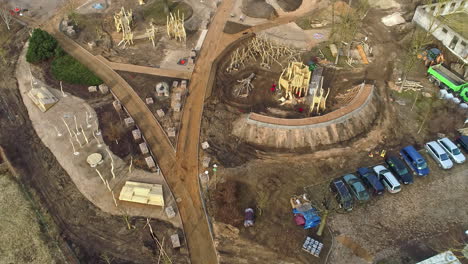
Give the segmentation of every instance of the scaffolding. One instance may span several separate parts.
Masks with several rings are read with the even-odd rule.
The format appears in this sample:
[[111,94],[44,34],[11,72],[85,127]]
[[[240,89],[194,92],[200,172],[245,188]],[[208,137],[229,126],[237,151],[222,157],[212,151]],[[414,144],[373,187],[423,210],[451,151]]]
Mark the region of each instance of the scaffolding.
[[167,33],[170,39],[174,38],[178,41],[182,42],[186,42],[186,32],[184,26],[184,14],[182,14],[182,18],[180,15],[178,10],[177,14],[169,13],[169,16],[167,16]]
[[118,32],[122,32],[122,39],[118,44],[119,47],[123,42],[123,47],[126,47],[127,44],[132,46],[133,42],[133,33],[131,27],[133,20],[133,15],[132,10],[128,11],[125,11],[124,7],[122,7],[119,12],[117,12],[114,16],[115,25],[117,33]]

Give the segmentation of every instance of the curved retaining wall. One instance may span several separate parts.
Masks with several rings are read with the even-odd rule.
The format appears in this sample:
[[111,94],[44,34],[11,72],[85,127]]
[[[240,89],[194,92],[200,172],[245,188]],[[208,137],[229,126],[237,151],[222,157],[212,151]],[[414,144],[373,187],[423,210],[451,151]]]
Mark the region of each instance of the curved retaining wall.
[[378,99],[375,93],[374,85],[364,85],[352,102],[346,106],[322,116],[299,119],[288,119],[271,117],[255,113],[251,113],[243,116],[234,122],[232,133],[250,143],[255,145],[271,147],[282,149],[309,148],[313,149],[320,146],[333,144],[351,139],[369,130],[377,116],[376,112],[377,110]]

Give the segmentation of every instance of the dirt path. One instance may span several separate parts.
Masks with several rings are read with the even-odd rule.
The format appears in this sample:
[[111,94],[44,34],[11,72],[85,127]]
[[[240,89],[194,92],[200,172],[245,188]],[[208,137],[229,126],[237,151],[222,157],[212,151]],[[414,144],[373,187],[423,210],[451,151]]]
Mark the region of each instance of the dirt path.
[[169,69],[156,68],[152,67],[143,66],[128,64],[112,62],[100,55],[99,54],[96,58],[106,64],[111,68],[116,71],[120,71],[131,72],[146,74],[173,78],[184,79],[190,79],[191,75],[191,71],[184,71]]

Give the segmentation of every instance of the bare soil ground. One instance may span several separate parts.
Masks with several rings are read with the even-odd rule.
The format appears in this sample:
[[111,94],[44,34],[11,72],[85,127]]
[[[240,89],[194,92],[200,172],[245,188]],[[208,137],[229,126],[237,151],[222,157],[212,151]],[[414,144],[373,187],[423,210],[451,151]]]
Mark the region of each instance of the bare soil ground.
[[[155,40],[156,47],[152,46],[151,41],[146,38],[136,39],[141,35],[145,34],[151,20],[151,16],[148,13],[146,5],[140,6],[137,1],[125,0],[120,0],[115,2],[103,13],[75,14],[69,17],[77,24],[78,31],[75,41],[84,47],[89,50],[88,43],[93,42],[96,44],[91,51],[94,55],[102,55],[111,61],[147,66],[159,66],[165,59],[161,54],[167,55],[175,50],[180,50],[183,54],[179,57],[188,56],[191,48],[195,46],[198,36],[195,31],[187,31],[187,41],[185,45],[174,40],[169,40],[167,36],[165,23],[166,19],[164,14],[157,15],[159,17],[164,16],[164,25],[158,25]],[[132,30],[134,34],[134,45],[125,48],[117,46],[121,39],[121,33],[116,33],[113,15],[123,6],[127,10],[133,10],[134,20]],[[156,3],[155,0],[147,2],[148,6]]]
[[[300,250],[306,234],[315,234],[314,230],[306,231],[294,225],[289,200],[291,195],[304,193],[304,187],[311,185],[326,188],[331,179],[354,171],[359,167],[376,165],[384,162],[380,156],[368,157],[369,152],[385,150],[390,154],[396,154],[398,150],[411,143],[420,149],[425,142],[435,139],[441,132],[452,138],[456,135],[456,129],[462,127],[464,114],[452,105],[436,99],[419,96],[414,104],[416,93],[407,92],[400,94],[391,91],[387,83],[396,79],[398,70],[402,66],[399,55],[404,48],[398,41],[402,36],[396,31],[390,31],[380,23],[380,18],[386,13],[372,9],[364,21],[363,34],[369,37],[373,44],[375,60],[366,68],[355,70],[332,70],[325,73],[326,85],[339,88],[331,91],[331,108],[336,107],[333,96],[364,79],[375,83],[382,101],[379,111],[380,117],[372,130],[348,142],[326,147],[313,153],[286,153],[279,151],[274,152],[249,145],[230,134],[232,123],[240,113],[248,111],[226,95],[234,81],[224,72],[217,74],[220,78],[215,87],[212,98],[205,105],[202,129],[202,137],[210,142],[210,149],[205,151],[221,166],[212,178],[209,189],[213,194],[210,200],[210,213],[218,225],[227,224],[233,227],[226,228],[230,243],[219,243],[218,248],[222,259],[237,260],[230,263],[242,263],[266,256],[279,259],[286,258],[285,263],[324,263],[326,254],[319,259],[312,258]],[[413,263],[431,255],[436,247],[438,252],[457,245],[456,240],[450,239],[451,243],[437,242],[443,236],[460,237],[458,232],[467,228],[466,215],[462,202],[466,187],[462,182],[468,165],[457,166],[449,172],[441,172],[431,160],[429,164],[434,173],[424,179],[417,179],[413,185],[404,187],[400,194],[393,195],[387,194],[360,207],[351,214],[333,214],[330,218],[333,236],[340,236],[335,246],[329,263],[363,263],[369,260],[380,261],[393,261],[397,263]],[[244,228],[237,219],[246,207],[256,208],[256,227]],[[425,86],[424,92],[435,94],[437,89],[425,82],[425,69],[419,65],[410,74],[411,78],[422,82]],[[234,181],[238,190],[237,195],[223,197],[218,194],[226,192],[226,185],[231,186]],[[255,252],[241,251],[239,246],[252,247],[263,246],[264,250]],[[330,246],[332,234],[326,233],[323,238],[326,245]],[[226,217],[225,205],[233,211],[232,218]],[[264,79],[265,85],[272,76],[264,75]],[[238,78],[248,74],[240,72]],[[391,217],[388,212],[395,212]]]
[[277,0],[278,5],[284,10],[284,11],[289,12],[293,11],[300,7],[300,4],[301,6],[303,0]]
[[105,144],[108,146],[113,153],[124,160],[129,163],[132,156],[134,166],[149,171],[150,171],[144,159],[146,157],[141,152],[138,146],[142,141],[135,141],[132,134],[132,130],[136,128],[134,126],[126,127],[123,120],[127,115],[123,112],[117,112],[111,103],[95,108],[99,122]]
[[[1,64],[0,69],[4,77],[0,87],[1,98],[0,133],[0,142],[9,157],[21,176],[21,180],[37,202],[44,206],[53,219],[59,230],[60,236],[66,240],[80,261],[84,263],[104,263],[106,258],[112,259],[112,263],[153,263],[159,254],[146,226],[146,219],[136,218],[128,218],[129,223],[135,227],[128,231],[126,222],[123,218],[103,213],[82,196],[68,175],[60,166],[51,152],[42,143],[34,131],[16,85],[16,81],[13,77],[17,57],[27,35],[27,31],[16,27],[11,33],[16,35],[13,39],[11,35],[1,34],[9,37],[7,41],[2,43],[2,47],[5,51],[6,64]],[[152,220],[153,228],[160,239],[179,230],[164,222]],[[165,249],[172,258],[174,263],[187,263],[188,252],[178,252],[172,249],[169,243],[165,243]]]
[[[163,127],[166,132],[167,132],[169,128],[176,127],[176,137],[169,137],[171,143],[175,146],[180,124],[181,112],[175,112],[171,106],[171,98],[174,94],[172,87],[174,81],[181,83],[180,79],[169,78],[151,75],[130,73],[128,72],[118,72],[134,89],[144,102],[147,98],[151,98],[154,100],[154,104],[147,105],[153,114]],[[157,97],[155,94],[155,85],[160,82],[166,82],[169,86],[171,97]],[[159,117],[156,112],[160,109],[164,110],[165,115],[163,117]],[[181,108],[183,110],[183,103]]]
[[269,19],[273,18],[277,16],[276,10],[269,4],[264,0],[243,0],[242,5],[242,12],[246,14],[247,16],[255,18],[262,18]]
[[250,26],[238,23],[232,21],[228,21],[226,24],[223,32],[229,34],[235,34],[247,29],[251,27]]

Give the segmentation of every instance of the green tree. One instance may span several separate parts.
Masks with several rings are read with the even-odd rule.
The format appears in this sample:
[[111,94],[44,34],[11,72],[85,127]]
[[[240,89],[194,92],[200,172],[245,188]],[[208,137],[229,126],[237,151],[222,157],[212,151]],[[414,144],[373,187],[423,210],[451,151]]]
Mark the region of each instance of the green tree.
[[36,63],[52,58],[55,54],[55,49],[57,48],[58,44],[55,38],[45,31],[35,28],[29,41],[29,45],[26,56],[26,60],[31,63]]
[[103,83],[103,81],[83,65],[71,56],[69,55],[65,55],[60,57],[55,58],[51,66],[52,74],[56,80],[64,81],[72,84],[89,85],[98,85]]

